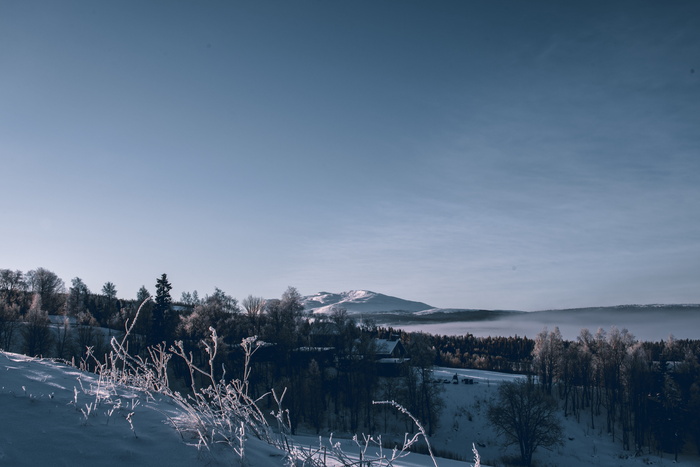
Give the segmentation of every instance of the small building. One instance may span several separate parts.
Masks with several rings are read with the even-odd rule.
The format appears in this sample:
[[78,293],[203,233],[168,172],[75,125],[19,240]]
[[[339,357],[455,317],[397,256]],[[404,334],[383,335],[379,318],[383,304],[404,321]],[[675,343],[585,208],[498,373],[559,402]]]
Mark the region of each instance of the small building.
[[380,359],[403,359],[407,357],[407,352],[400,339],[375,339],[376,358]]
[[377,367],[380,375],[387,377],[396,377],[404,374],[405,368],[404,364],[409,360],[406,349],[402,343],[398,338],[393,338],[389,339],[375,339],[376,361]]

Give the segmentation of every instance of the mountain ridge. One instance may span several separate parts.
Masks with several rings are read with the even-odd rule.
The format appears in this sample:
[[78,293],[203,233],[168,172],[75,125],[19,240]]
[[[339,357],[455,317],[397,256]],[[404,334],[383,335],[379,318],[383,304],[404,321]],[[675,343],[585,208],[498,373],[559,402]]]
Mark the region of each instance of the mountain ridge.
[[322,292],[304,297],[305,310],[313,314],[323,314],[330,313],[337,309],[344,309],[350,314],[373,313],[414,313],[435,308],[425,303],[403,299],[367,290],[352,290],[338,293]]
[[700,304],[629,304],[551,309],[531,311],[472,308],[438,308],[423,302],[408,300],[367,290],[358,289],[337,293],[324,291],[303,297],[303,301],[306,311],[315,314],[321,314],[330,313],[337,309],[344,309],[350,314],[370,313],[375,314],[392,314],[401,315],[405,318],[412,317],[419,319],[427,319],[431,314],[446,317],[450,315],[466,317],[470,315],[478,315],[491,314],[495,316],[511,314],[525,314],[532,315],[536,314],[588,312],[610,312],[630,310],[643,311],[659,311],[663,310],[700,308]]

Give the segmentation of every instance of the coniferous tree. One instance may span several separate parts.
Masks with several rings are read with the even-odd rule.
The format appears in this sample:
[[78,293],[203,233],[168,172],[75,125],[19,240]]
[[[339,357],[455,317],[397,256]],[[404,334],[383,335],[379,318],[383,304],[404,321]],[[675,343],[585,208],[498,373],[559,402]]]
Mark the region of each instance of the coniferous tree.
[[156,292],[155,303],[152,310],[153,320],[153,325],[151,335],[150,343],[155,344],[172,339],[176,324],[171,307],[172,301],[170,293],[172,287],[167,278],[167,274],[164,273],[157,281],[156,286]]
[[103,286],[101,291],[104,298],[100,301],[102,310],[101,315],[103,317],[103,321],[111,328],[117,326],[119,320],[118,315],[119,308],[116,296],[117,292],[116,287],[113,283],[108,281]]
[[0,349],[8,351],[11,351],[14,340],[16,336],[16,330],[18,329],[20,317],[20,307],[16,303],[9,305],[3,302],[0,302]]
[[107,298],[111,300],[117,299],[116,298],[117,291],[114,283],[108,281],[103,285],[102,290],[102,294]]

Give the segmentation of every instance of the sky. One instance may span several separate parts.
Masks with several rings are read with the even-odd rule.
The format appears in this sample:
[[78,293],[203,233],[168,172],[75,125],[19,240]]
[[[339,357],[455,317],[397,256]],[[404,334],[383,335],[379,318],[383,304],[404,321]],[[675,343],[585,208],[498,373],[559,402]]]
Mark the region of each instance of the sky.
[[700,303],[700,3],[636,1],[557,2],[553,1],[359,1],[121,2],[0,0],[0,268],[27,271],[41,266],[55,272],[68,284],[78,276],[96,293],[107,280],[115,284],[120,298],[134,298],[142,284],[153,293],[158,276],[167,273],[176,299],[186,290],[210,295],[216,286],[240,300],[250,294],[272,299],[292,285],[303,294],[365,289],[441,307],[535,310],[638,303]]

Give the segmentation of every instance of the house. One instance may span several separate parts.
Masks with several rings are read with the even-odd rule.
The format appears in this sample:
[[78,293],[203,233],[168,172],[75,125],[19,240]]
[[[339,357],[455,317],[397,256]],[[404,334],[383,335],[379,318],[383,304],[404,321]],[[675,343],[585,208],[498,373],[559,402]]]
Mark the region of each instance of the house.
[[407,356],[407,352],[400,339],[393,337],[390,339],[375,339],[376,359],[392,358],[397,359],[402,359]]
[[406,349],[400,340],[393,336],[389,339],[375,339],[374,343],[376,352],[376,361],[379,372],[382,376],[393,377],[402,375],[405,368],[403,364],[409,360]]

